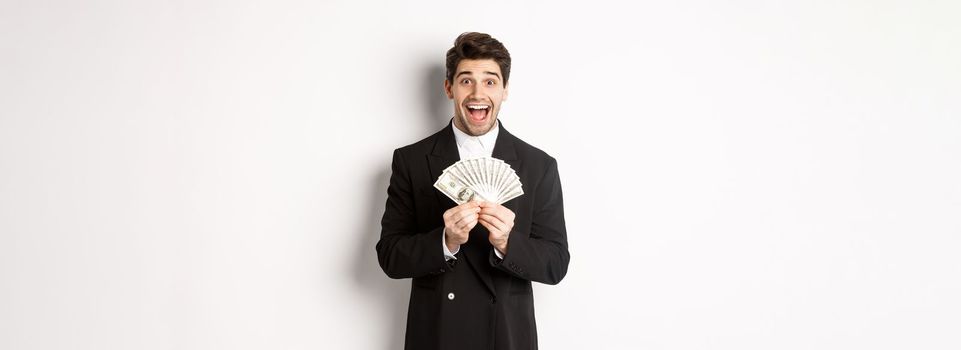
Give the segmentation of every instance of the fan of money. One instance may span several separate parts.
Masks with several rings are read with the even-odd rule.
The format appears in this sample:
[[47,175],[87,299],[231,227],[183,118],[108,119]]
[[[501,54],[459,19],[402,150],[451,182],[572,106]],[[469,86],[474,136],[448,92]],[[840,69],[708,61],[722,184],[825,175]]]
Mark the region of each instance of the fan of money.
[[523,194],[522,186],[519,178],[510,165],[499,159],[489,157],[461,160],[445,169],[433,186],[438,189],[459,205],[475,199],[483,200],[502,204]]

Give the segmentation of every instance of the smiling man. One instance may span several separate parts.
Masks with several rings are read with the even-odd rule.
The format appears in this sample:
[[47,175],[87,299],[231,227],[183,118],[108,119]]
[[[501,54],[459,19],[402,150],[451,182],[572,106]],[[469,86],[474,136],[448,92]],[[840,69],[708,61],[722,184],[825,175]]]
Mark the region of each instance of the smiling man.
[[[443,349],[537,349],[537,341],[531,281],[557,285],[566,275],[569,259],[561,186],[555,159],[509,133],[498,120],[501,105],[507,99],[511,60],[509,53],[499,41],[483,33],[463,33],[447,53],[445,91],[453,103],[454,115],[450,124],[438,132],[418,142],[395,150],[381,235],[376,247],[380,266],[390,278],[412,278],[405,348],[422,350]],[[502,204],[480,201],[473,201],[458,205],[434,188],[433,184],[445,169],[459,160],[478,157],[494,157],[506,162],[517,172],[525,194]]]

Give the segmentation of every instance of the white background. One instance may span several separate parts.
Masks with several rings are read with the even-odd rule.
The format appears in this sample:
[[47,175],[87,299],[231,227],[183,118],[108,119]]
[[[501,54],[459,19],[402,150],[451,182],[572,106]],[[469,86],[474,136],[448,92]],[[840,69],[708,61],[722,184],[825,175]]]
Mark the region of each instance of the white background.
[[452,110],[442,91],[444,53],[461,31],[487,31],[506,44],[514,58],[509,97],[500,116],[507,129],[559,159],[572,259],[568,276],[559,286],[534,286],[542,349],[961,349],[961,94],[961,4],[955,1],[590,1],[567,5],[552,1],[427,2],[293,1],[2,1],[0,7],[0,349],[400,349],[410,281],[388,279],[377,266],[375,252],[393,149],[419,140],[446,125]]

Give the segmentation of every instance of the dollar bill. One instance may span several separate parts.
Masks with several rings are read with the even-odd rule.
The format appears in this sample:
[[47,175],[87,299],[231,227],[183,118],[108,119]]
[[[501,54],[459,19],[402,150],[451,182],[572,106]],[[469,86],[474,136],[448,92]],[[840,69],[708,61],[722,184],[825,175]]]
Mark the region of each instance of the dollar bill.
[[520,179],[510,165],[500,159],[485,157],[462,160],[445,169],[434,184],[435,187],[449,198],[459,205],[472,200],[484,200],[501,204],[524,194]]

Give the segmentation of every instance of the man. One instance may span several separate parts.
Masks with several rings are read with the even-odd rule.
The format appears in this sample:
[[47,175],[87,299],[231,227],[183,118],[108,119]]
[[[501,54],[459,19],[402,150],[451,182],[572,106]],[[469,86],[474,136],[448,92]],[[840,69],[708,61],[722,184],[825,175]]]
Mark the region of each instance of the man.
[[[483,33],[464,33],[458,37],[447,55],[446,95],[453,101],[454,116],[450,125],[423,140],[394,151],[391,175],[381,237],[376,247],[380,266],[390,278],[412,278],[405,349],[537,349],[531,281],[557,285],[566,274],[569,260],[560,181],[555,159],[509,133],[497,119],[501,104],[507,98],[510,69],[510,54],[499,41]],[[458,205],[432,186],[445,169],[459,160],[476,157],[493,157],[505,161],[518,173],[524,194],[503,204],[481,201],[472,201]]]

